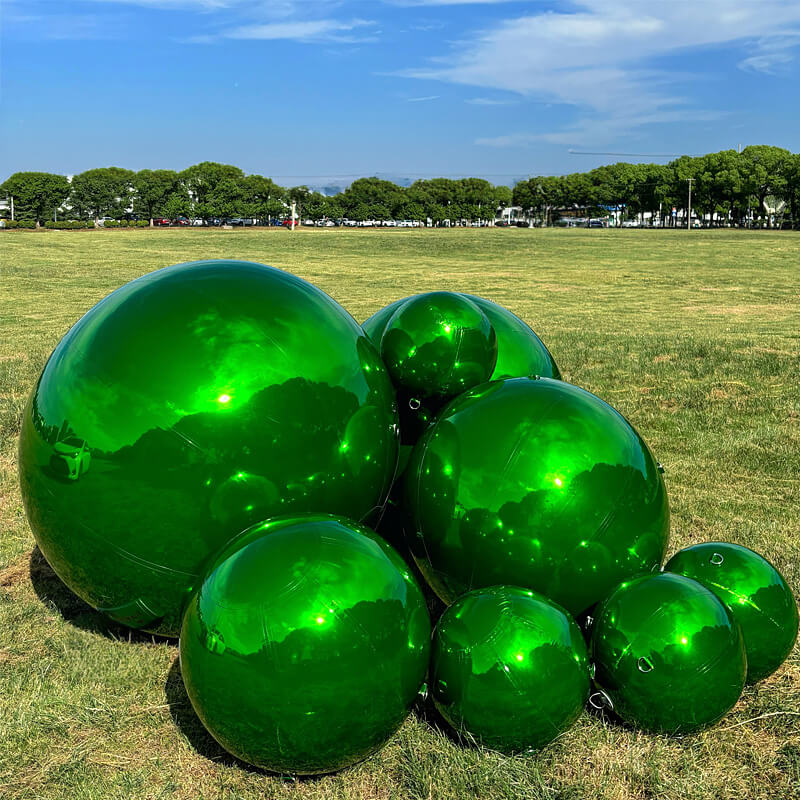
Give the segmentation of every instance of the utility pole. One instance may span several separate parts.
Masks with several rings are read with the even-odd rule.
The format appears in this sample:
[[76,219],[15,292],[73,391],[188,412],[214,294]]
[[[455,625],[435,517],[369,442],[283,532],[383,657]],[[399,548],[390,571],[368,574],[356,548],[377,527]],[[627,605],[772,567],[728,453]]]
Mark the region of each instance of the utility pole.
[[12,222],[15,218],[14,199],[12,195],[10,199],[11,218]]
[[292,201],[291,208],[291,223],[290,230],[294,232],[296,221],[296,201]]
[[688,194],[688,206],[687,225],[687,229],[691,229],[691,202],[692,186],[693,178],[689,177],[688,179],[688,185],[689,189]]

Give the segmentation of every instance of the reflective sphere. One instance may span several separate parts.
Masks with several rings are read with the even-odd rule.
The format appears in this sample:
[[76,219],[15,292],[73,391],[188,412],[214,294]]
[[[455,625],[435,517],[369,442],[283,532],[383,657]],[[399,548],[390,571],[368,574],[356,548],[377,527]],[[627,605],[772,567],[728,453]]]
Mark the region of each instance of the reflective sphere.
[[577,719],[589,695],[589,662],[583,637],[575,622],[558,605],[531,591],[515,587],[499,586],[469,592],[446,610],[436,627],[432,646],[430,690],[435,703],[443,717],[460,733],[467,732],[486,747],[510,753],[538,749],[550,742]]
[[242,760],[276,772],[302,774],[328,772],[350,765],[379,748],[405,719],[425,677],[429,655],[430,623],[422,594],[404,562],[388,544],[367,528],[327,514],[278,518],[254,526],[227,545],[210,566],[209,573],[187,607],[180,635],[181,670],[189,698],[201,721],[222,746]]
[[664,573],[637,578],[623,584],[601,605],[592,627],[592,657],[595,664],[595,681],[611,701],[614,711],[625,721],[645,730],[672,733],[688,733],[715,722],[731,709],[741,695],[746,676],[746,659],[741,629],[724,604],[701,584],[683,576]]
[[409,299],[398,308],[386,324],[380,343],[380,353],[396,387],[421,397],[451,397],[488,379],[492,373],[497,357],[497,342],[495,332],[486,316],[475,303],[461,295],[449,292],[432,292]]
[[792,649],[798,633],[798,612],[796,602],[783,576],[764,558],[748,548],[730,543],[710,542],[689,547],[677,553],[665,564],[665,570],[687,576],[698,581],[711,591],[724,603],[741,626],[747,657],[747,681],[752,684],[770,675],[781,665]]
[[496,333],[498,344],[498,358],[491,376],[491,380],[513,377],[539,376],[560,379],[561,375],[555,361],[546,346],[529,326],[507,309],[489,300],[471,295],[465,295],[481,308],[488,318]]
[[[495,331],[497,342],[497,361],[489,379],[497,379],[511,377],[523,377],[536,375],[558,379],[562,376],[552,356],[542,341],[529,326],[507,309],[489,300],[468,294],[461,294],[478,306],[488,318]],[[416,296],[400,299],[381,309],[363,323],[362,328],[373,343],[378,347],[385,328],[394,313],[407,301],[420,296]]]
[[410,545],[424,575],[444,601],[450,602],[469,589],[504,584],[526,587],[545,595],[577,615],[605,597],[622,579],[658,568],[668,541],[669,518],[666,492],[659,469],[643,440],[619,413],[589,392],[557,380],[520,378],[483,384],[452,401],[416,445],[405,473],[405,502],[410,518]]
[[375,349],[352,318],[328,296],[301,279],[271,267],[237,261],[207,261],[168,267],[125,285],[90,310],[63,338],[44,368],[23,417],[19,456],[21,486],[30,523],[41,551],[64,582],[84,600],[120,622],[158,632],[177,634],[180,610],[189,591],[199,583],[204,562],[231,537],[262,518],[297,511],[325,511],[362,519],[385,501],[397,461],[396,411],[391,383]]

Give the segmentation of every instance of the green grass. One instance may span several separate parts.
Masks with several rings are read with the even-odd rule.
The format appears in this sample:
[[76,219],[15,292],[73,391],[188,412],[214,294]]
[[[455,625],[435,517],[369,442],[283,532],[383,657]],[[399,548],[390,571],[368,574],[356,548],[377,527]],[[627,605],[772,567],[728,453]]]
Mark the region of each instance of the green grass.
[[587,712],[572,729],[537,756],[513,758],[458,745],[421,714],[415,712],[381,752],[367,762],[333,776],[291,783],[247,768],[223,754],[203,731],[187,702],[176,666],[176,647],[108,624],[64,588],[38,555],[22,509],[16,478],[15,453],[21,407],[50,350],[78,317],[114,288],[146,272],[175,262],[214,257],[243,258],[277,265],[312,281],[340,301],[359,321],[395,298],[434,288],[458,289],[498,300],[529,322],[548,344],[567,379],[594,391],[628,416],[666,467],[673,522],[670,553],[690,543],[717,538],[742,543],[766,554],[800,592],[800,236],[792,233],[490,230],[436,231],[103,231],[0,234],[0,741],[0,796],[10,798],[420,798],[769,798],[800,797],[800,653],[797,648],[777,674],[751,689],[716,728],[680,739],[641,734]]

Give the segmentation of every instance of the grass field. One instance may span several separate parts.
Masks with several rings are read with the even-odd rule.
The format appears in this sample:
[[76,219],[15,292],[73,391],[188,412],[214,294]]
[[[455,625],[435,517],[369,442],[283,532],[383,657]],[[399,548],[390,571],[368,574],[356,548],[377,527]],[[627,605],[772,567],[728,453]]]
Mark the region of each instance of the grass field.
[[741,702],[715,729],[681,739],[642,734],[590,713],[538,756],[512,758],[455,744],[421,712],[414,713],[384,749],[368,761],[334,776],[291,782],[248,768],[225,755],[200,726],[181,687],[175,642],[157,641],[110,624],[67,591],[39,556],[24,516],[16,478],[16,440],[23,403],[50,351],[74,321],[107,293],[134,277],[172,263],[210,257],[244,258],[286,268],[325,289],[360,321],[392,299],[434,288],[459,289],[503,303],[531,324],[550,347],[566,379],[597,393],[627,415],[665,466],[673,519],[670,553],[690,543],[717,538],[745,544],[767,555],[800,593],[800,235],[785,233],[487,229],[442,231],[186,230],[0,233],[0,763],[0,797],[9,798],[401,798],[728,798],[800,798],[800,647],[770,679],[746,690]]

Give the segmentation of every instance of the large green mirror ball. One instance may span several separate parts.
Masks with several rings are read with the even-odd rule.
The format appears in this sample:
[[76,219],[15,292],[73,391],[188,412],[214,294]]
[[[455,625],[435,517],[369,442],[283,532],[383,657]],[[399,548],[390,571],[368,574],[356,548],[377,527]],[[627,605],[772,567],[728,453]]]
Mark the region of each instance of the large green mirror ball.
[[332,515],[299,515],[259,523],[234,540],[215,558],[206,579],[188,604],[180,635],[181,671],[189,698],[201,721],[225,749],[244,761],[279,773],[310,774],[334,771],[362,759],[383,745],[406,717],[428,670],[430,623],[423,595],[404,561],[386,542],[367,528]]
[[516,587],[498,586],[473,591],[461,597],[445,611],[438,623],[433,638],[429,687],[436,707],[457,732],[469,734],[486,747],[508,753],[523,752],[543,747],[571,725],[580,714],[589,696],[589,663],[584,639],[577,625],[560,606],[529,590]]
[[149,274],[118,289],[83,316],[62,339],[46,364],[24,412],[19,451],[19,473],[28,518],[39,547],[60,578],[84,600],[122,623],[160,633],[176,634],[185,597],[199,583],[204,562],[229,539],[261,518],[297,511],[325,511],[363,520],[385,501],[397,462],[397,421],[393,388],[375,348],[347,312],[321,291],[291,274],[260,264],[232,261],[206,261],[174,266]]
[[[480,308],[486,316],[494,329],[497,341],[497,360],[489,379],[495,379],[536,375],[559,379],[561,375],[555,361],[546,346],[528,325],[507,309],[487,299],[463,293],[461,294]],[[390,319],[399,308],[417,295],[398,300],[379,310],[362,324],[364,331],[378,348],[383,334]]]
[[475,303],[460,294],[449,292],[431,292],[411,298],[399,307],[387,322],[380,341],[380,353],[397,388],[420,397],[451,397],[488,379],[492,374],[497,358],[497,341],[495,332],[487,317]]
[[725,542],[709,542],[689,547],[676,553],[665,565],[665,570],[687,576],[700,582],[724,602],[742,628],[747,656],[747,682],[754,683],[770,675],[782,664],[794,645],[798,631],[798,611],[795,599],[784,578],[773,565],[760,555],[745,547]]
[[661,573],[624,582],[602,604],[592,625],[592,656],[595,666],[595,681],[610,701],[614,711],[625,721],[644,730],[671,733],[689,733],[715,722],[731,709],[741,695],[746,676],[746,658],[741,628],[721,601],[700,583],[680,575]]
[[423,574],[443,600],[448,603],[470,589],[503,584],[523,586],[547,596],[577,615],[599,601],[623,579],[659,567],[668,541],[669,519],[666,491],[660,471],[644,441],[619,413],[591,393],[558,380],[520,378],[486,383],[458,397],[441,414],[416,445],[404,475],[404,497],[409,519],[409,544]]

